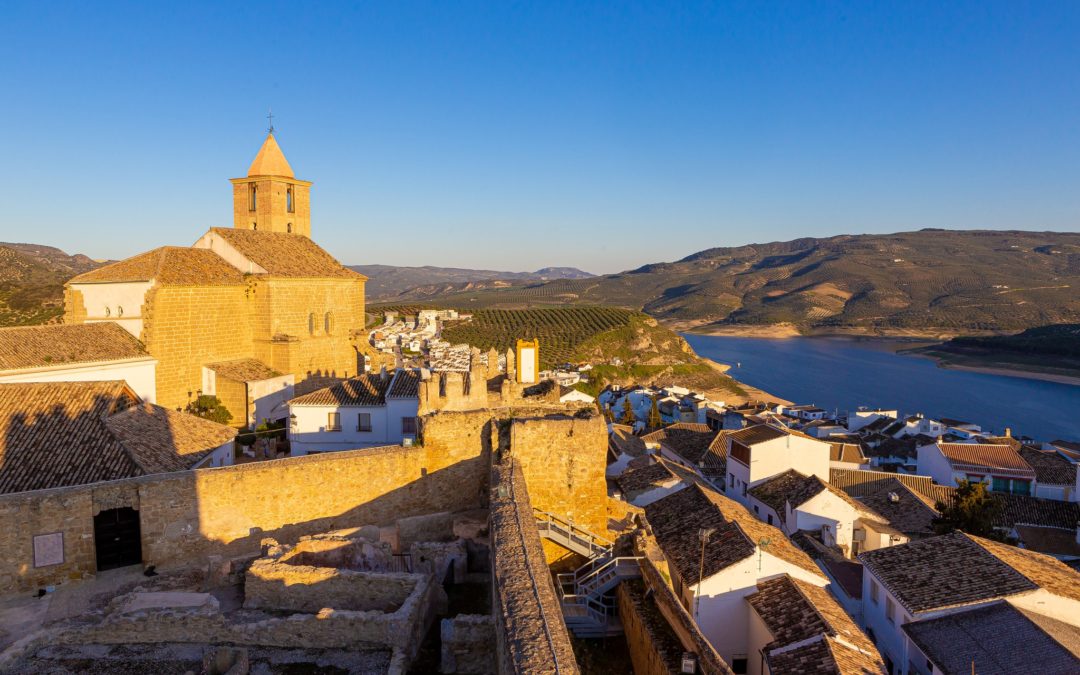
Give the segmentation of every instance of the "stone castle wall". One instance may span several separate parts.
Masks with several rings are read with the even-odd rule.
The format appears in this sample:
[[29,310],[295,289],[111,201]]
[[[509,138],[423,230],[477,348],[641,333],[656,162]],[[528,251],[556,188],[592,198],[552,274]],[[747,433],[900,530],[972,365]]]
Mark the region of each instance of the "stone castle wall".
[[586,418],[562,415],[542,418],[513,419],[510,423],[510,451],[519,464],[528,484],[530,497],[534,507],[553,514],[603,536],[607,529],[607,492],[605,476],[608,441],[607,428],[603,418],[598,415]]
[[[489,411],[435,413],[421,418],[420,436],[423,444],[412,448],[393,447],[356,450],[129,479],[114,482],[0,496],[0,521],[9,525],[0,533],[0,591],[27,590],[93,575],[96,569],[92,517],[101,510],[129,506],[140,511],[144,563],[164,568],[200,563],[209,555],[234,556],[256,551],[263,536],[293,542],[302,535],[370,524],[388,524],[410,516],[467,510],[486,506],[492,439],[508,428],[511,451],[534,490],[538,507],[599,530],[606,497],[604,486],[604,426],[600,419],[582,420],[563,416],[502,422]],[[63,532],[65,561],[58,565],[34,568],[33,536]]]
[[[129,505],[140,510],[144,563],[164,568],[201,564],[208,555],[232,556],[257,551],[263,536],[291,542],[306,534],[371,524],[389,524],[400,518],[446,510],[466,510],[483,506],[486,493],[488,462],[479,443],[436,443],[438,449],[393,447],[350,451],[123,480],[108,483],[0,496],[0,521],[8,524],[0,534],[0,591],[24,591],[94,575],[96,569],[92,519],[97,510]],[[65,561],[59,565],[34,568],[33,536],[63,532]]]
[[571,675],[579,672],[568,630],[564,622],[560,603],[545,557],[533,514],[527,480],[517,462],[508,457],[493,466],[490,505],[490,530],[492,553],[492,614],[495,623],[497,672],[501,675],[543,673],[563,673]]

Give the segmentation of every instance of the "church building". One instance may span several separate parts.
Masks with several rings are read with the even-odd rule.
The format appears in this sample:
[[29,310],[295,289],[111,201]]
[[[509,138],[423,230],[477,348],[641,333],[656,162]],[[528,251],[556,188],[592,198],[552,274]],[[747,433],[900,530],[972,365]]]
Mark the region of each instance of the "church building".
[[182,408],[201,394],[217,395],[233,415],[232,424],[239,426],[284,417],[294,383],[331,377],[350,377],[362,371],[361,351],[365,349],[365,277],[343,266],[311,239],[310,182],[296,179],[271,130],[245,177],[232,179],[234,199],[233,228],[211,228],[190,247],[165,246],[77,276],[66,283],[64,323],[114,322],[136,336],[157,363],[156,402],[168,408]]

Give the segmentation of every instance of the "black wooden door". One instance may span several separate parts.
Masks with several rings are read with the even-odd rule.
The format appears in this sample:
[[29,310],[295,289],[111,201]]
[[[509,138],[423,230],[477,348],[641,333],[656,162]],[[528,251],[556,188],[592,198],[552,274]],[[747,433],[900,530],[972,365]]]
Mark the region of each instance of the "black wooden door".
[[101,511],[94,519],[95,540],[97,569],[100,571],[142,563],[139,514],[137,510],[128,507]]

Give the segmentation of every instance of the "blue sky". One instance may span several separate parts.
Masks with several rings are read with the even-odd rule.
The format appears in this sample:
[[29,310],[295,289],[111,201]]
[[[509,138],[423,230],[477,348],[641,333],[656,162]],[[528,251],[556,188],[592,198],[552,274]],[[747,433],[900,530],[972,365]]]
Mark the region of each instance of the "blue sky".
[[557,264],[610,273],[710,247],[844,233],[897,231],[924,227],[1080,230],[1080,2],[865,3],[400,2],[344,4],[259,1],[254,3],[5,3],[0,30],[0,196],[0,239],[50,244],[96,257],[120,258],[163,244],[190,245],[207,227],[231,225],[230,177],[243,175],[265,134],[267,108],[273,106],[278,138],[298,177],[313,180],[313,237],[345,263],[427,264],[521,270]]

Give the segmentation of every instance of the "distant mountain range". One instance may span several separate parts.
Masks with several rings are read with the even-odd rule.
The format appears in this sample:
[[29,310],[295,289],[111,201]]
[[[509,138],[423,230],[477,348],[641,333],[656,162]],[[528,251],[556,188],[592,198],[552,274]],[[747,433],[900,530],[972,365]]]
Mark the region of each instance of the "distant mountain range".
[[932,229],[884,235],[849,235],[707,249],[674,262],[650,264],[631,271],[591,278],[505,284],[499,288],[445,288],[443,292],[407,292],[398,297],[448,306],[479,307],[515,307],[560,304],[614,305],[643,310],[654,317],[704,326],[732,326],[792,324],[802,329],[854,328],[873,329],[942,329],[950,331],[1015,330],[1050,324],[1080,322],[1080,233],[1009,231],[951,231]]
[[533,272],[514,272],[437,267],[433,266],[409,267],[382,265],[354,265],[348,267],[367,276],[366,291],[369,301],[387,301],[396,299],[404,293],[413,292],[409,299],[443,295],[448,293],[505,287],[530,282],[540,282],[564,279],[586,279],[595,276],[576,268],[562,267],[546,267]]
[[63,313],[63,284],[67,279],[105,264],[94,260],[82,254],[70,255],[57,248],[34,244],[12,243],[0,243],[0,326],[5,326],[46,323],[57,319]]

